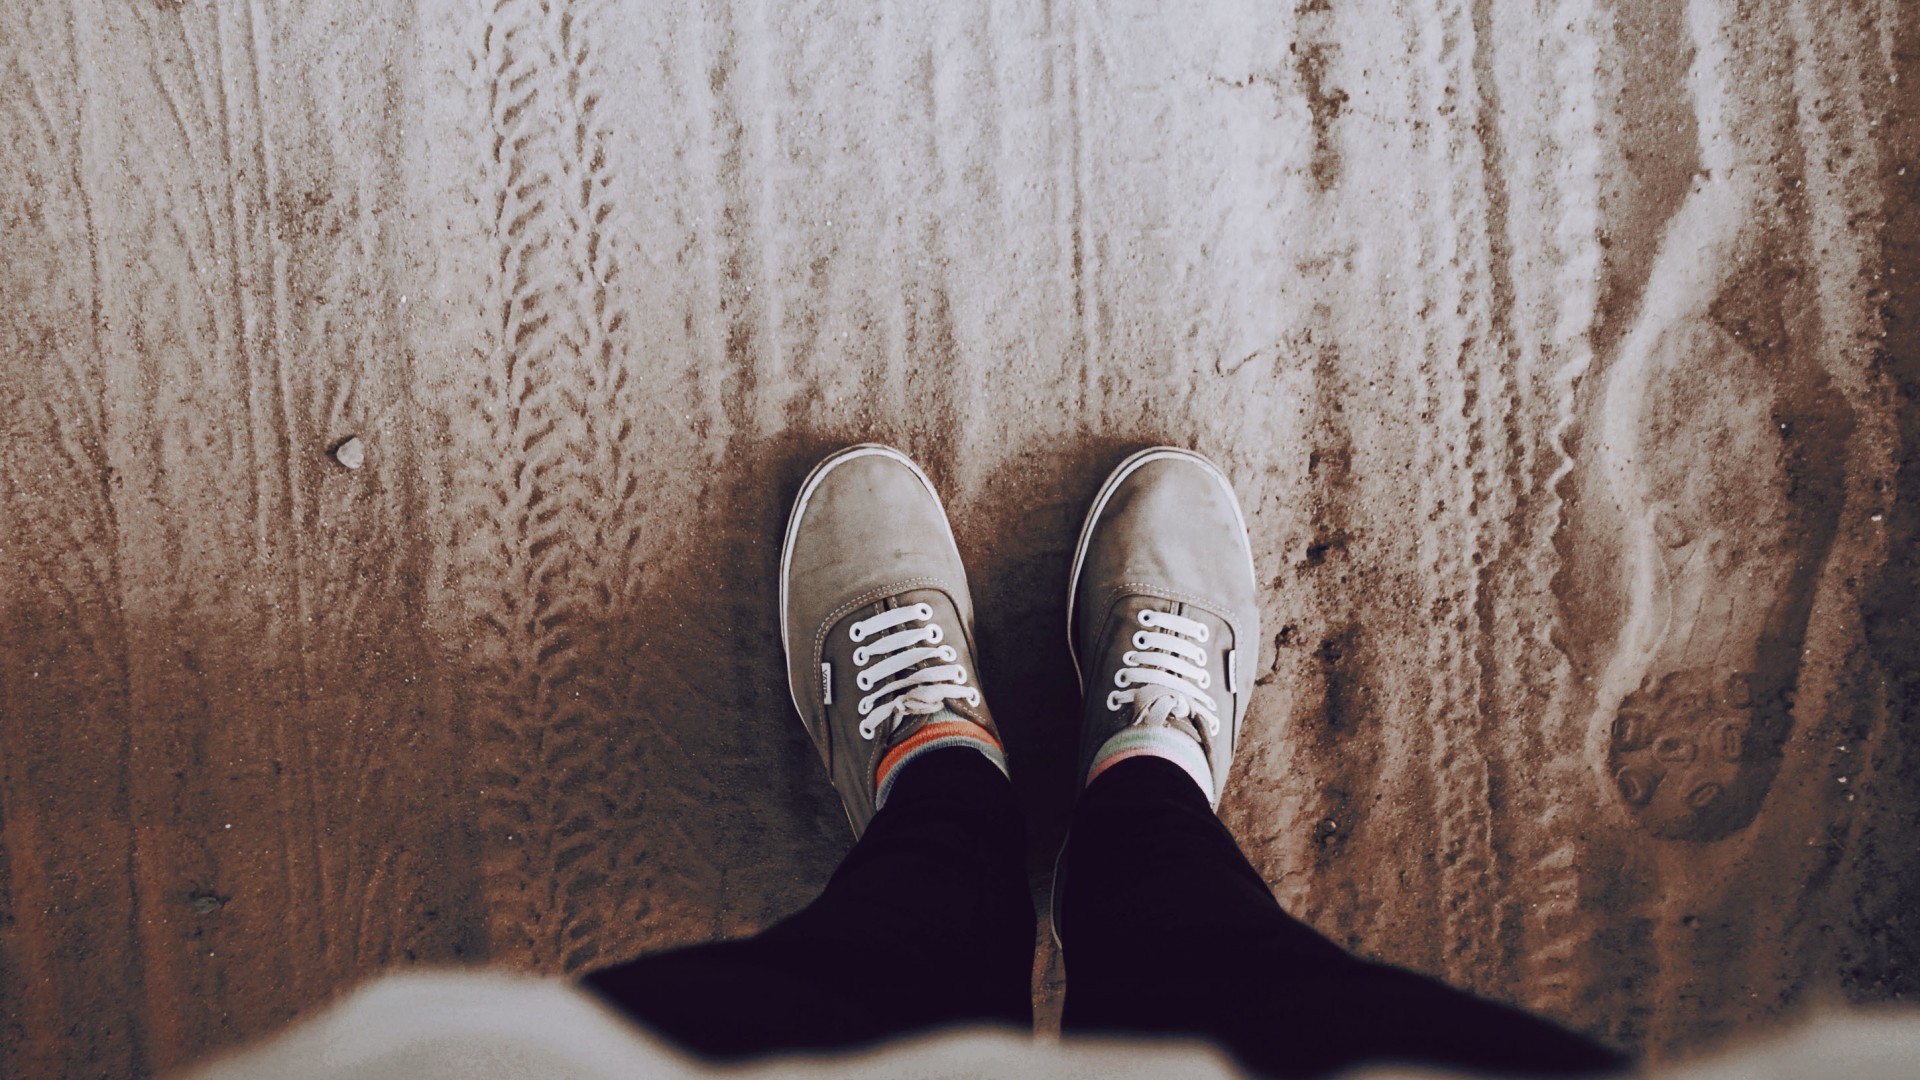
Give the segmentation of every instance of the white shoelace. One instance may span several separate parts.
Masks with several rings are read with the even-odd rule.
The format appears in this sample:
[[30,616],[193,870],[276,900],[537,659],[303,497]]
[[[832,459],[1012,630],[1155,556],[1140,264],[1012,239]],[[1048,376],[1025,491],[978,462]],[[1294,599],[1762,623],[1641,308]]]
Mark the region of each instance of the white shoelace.
[[1123,666],[1114,673],[1115,690],[1108,692],[1107,708],[1116,712],[1129,703],[1137,703],[1136,722],[1164,723],[1170,717],[1201,719],[1209,736],[1219,735],[1218,705],[1206,691],[1211,687],[1211,677],[1207,670],[1208,652],[1199,646],[1209,640],[1210,632],[1206,624],[1167,612],[1141,609],[1135,618],[1143,629],[1134,631],[1131,648],[1122,655]]
[[[976,707],[982,702],[978,689],[964,685],[969,677],[952,646],[942,644],[942,627],[930,622],[934,614],[930,605],[924,603],[893,608],[850,625],[849,638],[859,644],[872,635],[894,630],[854,650],[853,659],[858,671],[856,682],[861,691],[871,691],[858,702],[858,714],[865,718],[858,727],[862,738],[875,739],[881,724],[891,721],[890,731],[898,729],[908,716],[933,714],[952,700],[963,700]],[[875,685],[895,674],[901,675],[875,689]],[[916,621],[927,625],[895,630]],[[927,665],[926,661],[938,659],[939,664]],[[868,668],[869,661],[880,658]]]

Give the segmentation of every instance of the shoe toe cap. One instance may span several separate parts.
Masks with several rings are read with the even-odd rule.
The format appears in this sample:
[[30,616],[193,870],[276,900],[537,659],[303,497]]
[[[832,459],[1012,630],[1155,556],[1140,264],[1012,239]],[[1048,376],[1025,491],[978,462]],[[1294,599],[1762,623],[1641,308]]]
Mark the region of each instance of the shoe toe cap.
[[1116,486],[1096,521],[1085,558],[1079,586],[1084,596],[1125,583],[1140,583],[1208,599],[1233,609],[1222,613],[1238,616],[1255,602],[1249,542],[1233,491],[1217,471],[1195,457],[1170,455],[1145,461]]
[[796,509],[784,565],[788,632],[811,636],[835,611],[868,595],[905,581],[935,581],[953,590],[964,604],[964,574],[941,503],[918,471],[899,453],[883,447],[853,448],[816,476]]

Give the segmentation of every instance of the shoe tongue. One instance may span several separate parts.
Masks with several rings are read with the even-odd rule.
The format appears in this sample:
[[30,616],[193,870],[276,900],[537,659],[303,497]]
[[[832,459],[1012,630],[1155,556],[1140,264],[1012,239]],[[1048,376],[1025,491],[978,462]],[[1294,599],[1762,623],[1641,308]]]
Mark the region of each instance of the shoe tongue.
[[933,712],[926,714],[910,714],[892,734],[888,740],[889,745],[901,742],[923,728],[940,722],[957,720],[975,722],[969,717],[963,716],[947,706],[943,706]]

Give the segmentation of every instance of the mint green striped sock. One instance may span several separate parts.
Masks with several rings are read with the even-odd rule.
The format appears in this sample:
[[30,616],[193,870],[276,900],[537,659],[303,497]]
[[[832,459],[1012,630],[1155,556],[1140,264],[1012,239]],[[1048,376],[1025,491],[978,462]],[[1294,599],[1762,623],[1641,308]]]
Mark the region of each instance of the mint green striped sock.
[[1205,752],[1193,737],[1172,727],[1160,725],[1134,725],[1126,728],[1112,736],[1096,751],[1084,782],[1089,785],[1104,771],[1120,761],[1135,757],[1152,756],[1170,761],[1182,768],[1199,786],[1206,797],[1210,807],[1215,805],[1211,769]]

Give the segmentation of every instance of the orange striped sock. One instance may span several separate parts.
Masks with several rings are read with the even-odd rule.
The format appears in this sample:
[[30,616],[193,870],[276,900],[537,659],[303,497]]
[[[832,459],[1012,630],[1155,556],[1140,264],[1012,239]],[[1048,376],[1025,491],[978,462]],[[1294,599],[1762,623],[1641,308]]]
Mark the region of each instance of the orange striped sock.
[[883,805],[893,785],[907,763],[927,753],[951,747],[966,747],[978,750],[990,760],[1004,775],[1008,773],[1003,748],[995,736],[985,728],[946,709],[934,713],[929,723],[889,750],[879,763],[876,775],[876,810]]

